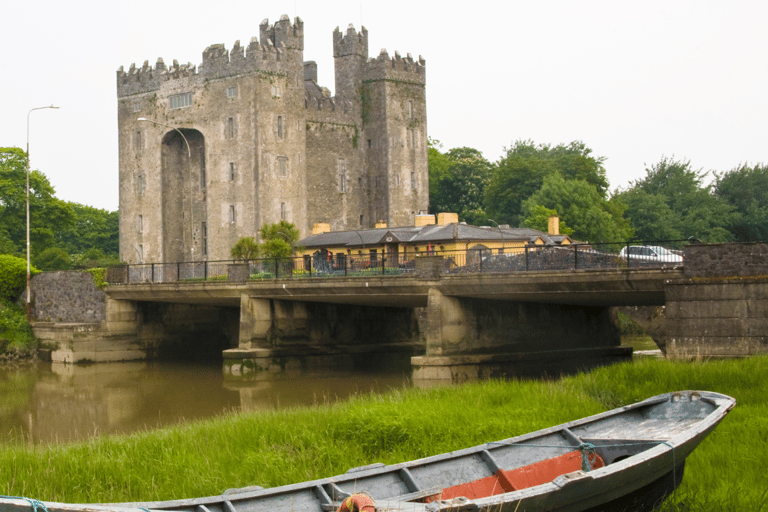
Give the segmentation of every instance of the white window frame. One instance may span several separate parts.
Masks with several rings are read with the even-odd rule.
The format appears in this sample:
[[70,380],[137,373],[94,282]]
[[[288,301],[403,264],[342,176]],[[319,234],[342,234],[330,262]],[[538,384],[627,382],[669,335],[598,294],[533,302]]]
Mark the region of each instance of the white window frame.
[[192,92],[182,93],[173,95],[169,97],[169,109],[176,109],[188,107],[192,105]]
[[238,87],[236,86],[231,86],[226,89],[226,94],[228,98],[233,99],[231,98],[236,98],[238,95]]

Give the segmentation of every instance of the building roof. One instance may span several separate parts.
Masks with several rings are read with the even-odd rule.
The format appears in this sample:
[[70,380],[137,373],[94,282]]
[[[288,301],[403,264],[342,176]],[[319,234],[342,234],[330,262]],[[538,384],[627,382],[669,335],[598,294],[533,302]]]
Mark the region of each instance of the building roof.
[[537,230],[526,228],[498,228],[485,226],[481,227],[460,223],[450,223],[443,225],[431,224],[433,225],[353,230],[329,232],[311,235],[299,241],[299,245],[308,248],[333,247],[346,246],[351,247],[374,246],[382,245],[388,243],[431,244],[461,241],[523,241],[532,244],[539,240],[546,245],[559,245],[565,240],[570,240],[567,235],[551,235]]

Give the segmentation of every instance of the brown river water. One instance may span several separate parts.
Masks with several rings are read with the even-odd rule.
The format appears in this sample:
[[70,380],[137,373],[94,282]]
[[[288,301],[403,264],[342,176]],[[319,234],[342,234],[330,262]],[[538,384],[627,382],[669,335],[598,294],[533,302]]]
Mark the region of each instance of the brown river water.
[[0,368],[0,445],[15,442],[42,444],[82,440],[105,434],[129,433],[218,415],[235,411],[265,410],[333,402],[355,394],[380,393],[410,385],[410,376],[401,374],[363,374],[359,373],[293,376],[283,376],[272,380],[247,383],[231,383],[224,380],[221,364],[137,362],[102,364],[83,366],[41,362],[10,368]]

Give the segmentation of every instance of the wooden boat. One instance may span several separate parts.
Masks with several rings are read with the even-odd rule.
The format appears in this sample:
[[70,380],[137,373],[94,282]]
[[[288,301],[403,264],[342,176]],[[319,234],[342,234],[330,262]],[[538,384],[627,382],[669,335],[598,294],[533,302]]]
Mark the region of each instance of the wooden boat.
[[[58,512],[166,510],[190,512],[336,512],[412,511],[417,512],[459,512],[479,510],[493,512],[615,510],[650,510],[673,491],[681,483],[686,458],[735,405],[735,399],[718,393],[701,391],[683,391],[656,396],[635,404],[525,435],[444,454],[393,465],[374,464],[349,470],[345,475],[268,489],[257,487],[230,490],[218,496],[157,502],[104,505],[75,505],[43,503],[48,512]],[[30,502],[22,499],[0,499],[0,510],[7,512],[30,511]]]

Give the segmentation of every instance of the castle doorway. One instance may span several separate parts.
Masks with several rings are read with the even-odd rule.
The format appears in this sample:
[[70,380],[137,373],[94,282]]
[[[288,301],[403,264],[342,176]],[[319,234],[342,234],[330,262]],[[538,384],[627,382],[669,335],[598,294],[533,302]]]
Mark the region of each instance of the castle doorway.
[[162,189],[161,193],[163,262],[189,262],[206,260],[208,251],[206,193],[207,183],[206,168],[205,139],[202,133],[193,129],[182,128],[168,131],[163,137],[161,147],[161,163]]

